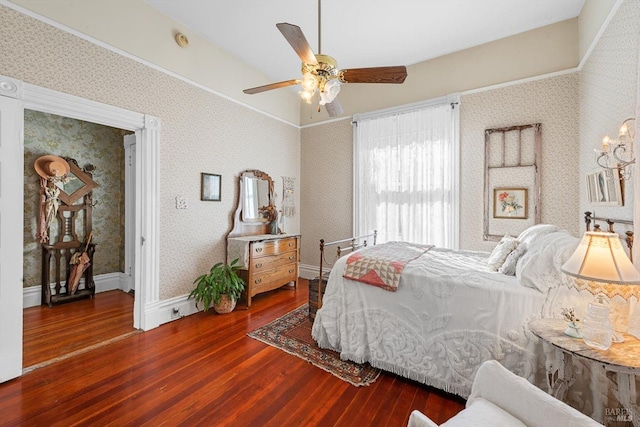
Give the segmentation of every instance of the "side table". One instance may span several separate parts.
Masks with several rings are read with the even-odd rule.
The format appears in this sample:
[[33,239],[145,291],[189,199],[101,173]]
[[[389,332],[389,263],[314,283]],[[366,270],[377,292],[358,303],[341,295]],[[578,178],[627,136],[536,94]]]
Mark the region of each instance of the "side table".
[[573,338],[563,334],[568,323],[562,319],[538,319],[530,322],[529,327],[533,334],[542,339],[546,354],[549,345],[558,352],[558,367],[547,363],[548,392],[560,400],[564,401],[569,388],[574,381],[573,370],[573,357],[594,362],[603,368],[605,372],[613,372],[617,378],[617,386],[614,392],[624,410],[617,408],[608,408],[603,417],[602,410],[603,405],[594,405],[594,418],[607,421],[631,421],[635,427],[640,426],[640,413],[637,402],[636,385],[636,375],[640,375],[640,340],[628,334],[623,334],[625,341],[621,343],[613,343],[611,348],[605,351],[594,349],[585,344],[582,339]]

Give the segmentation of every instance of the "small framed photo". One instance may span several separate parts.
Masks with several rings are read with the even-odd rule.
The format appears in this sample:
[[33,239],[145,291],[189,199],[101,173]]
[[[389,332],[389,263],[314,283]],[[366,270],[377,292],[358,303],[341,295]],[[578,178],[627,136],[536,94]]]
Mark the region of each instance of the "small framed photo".
[[624,204],[621,183],[618,169],[602,169],[587,175],[587,190],[588,200],[591,205],[600,206],[623,206]]
[[221,175],[204,173],[201,173],[201,201],[221,201]]
[[503,219],[524,219],[528,218],[528,190],[525,188],[495,188],[493,196],[494,198],[494,208],[493,217]]

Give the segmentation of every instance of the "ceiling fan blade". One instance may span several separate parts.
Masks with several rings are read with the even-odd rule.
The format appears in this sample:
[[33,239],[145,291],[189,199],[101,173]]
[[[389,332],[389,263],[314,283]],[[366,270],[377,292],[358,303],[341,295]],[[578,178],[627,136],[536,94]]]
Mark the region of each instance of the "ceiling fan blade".
[[337,99],[335,99],[330,103],[325,104],[325,108],[327,112],[330,117],[336,117],[340,116],[343,112],[343,110],[340,104]]
[[318,62],[300,27],[287,23],[278,23],[276,25],[286,39],[301,59],[303,63],[315,65],[319,63]]
[[389,66],[387,67],[359,68],[355,69],[345,69],[340,71],[341,79],[346,83],[393,83],[398,84],[403,83],[407,75],[406,68],[405,66]]
[[270,90],[289,86],[298,84],[300,81],[293,79],[295,80],[291,80],[274,83],[257,87],[246,89],[242,91],[246,94],[254,94],[259,93]]

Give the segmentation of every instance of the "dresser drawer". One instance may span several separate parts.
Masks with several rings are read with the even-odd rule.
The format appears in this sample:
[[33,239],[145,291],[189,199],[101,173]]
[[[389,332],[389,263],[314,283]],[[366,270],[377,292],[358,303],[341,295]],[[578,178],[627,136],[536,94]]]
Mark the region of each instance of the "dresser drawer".
[[252,271],[256,273],[283,265],[297,262],[297,251],[296,250],[288,252],[256,258],[252,259]]
[[274,289],[292,281],[297,281],[298,277],[298,263],[293,263],[291,264],[282,265],[274,268],[254,273],[250,278],[250,287],[252,296],[256,294],[267,290]]
[[291,238],[287,238],[270,241],[261,242],[257,242],[252,244],[251,253],[252,258],[256,258],[270,255],[277,254],[292,250],[297,249],[297,238],[293,237]]

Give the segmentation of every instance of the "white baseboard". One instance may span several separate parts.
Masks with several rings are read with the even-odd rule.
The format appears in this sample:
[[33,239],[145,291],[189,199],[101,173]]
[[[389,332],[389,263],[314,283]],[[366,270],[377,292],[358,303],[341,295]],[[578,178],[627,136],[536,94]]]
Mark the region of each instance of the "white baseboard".
[[[119,289],[127,292],[131,289],[129,285],[131,277],[121,272],[117,272],[115,273],[111,273],[99,275],[94,277],[94,281],[96,288],[96,293]],[[32,286],[23,289],[23,307],[26,308],[41,305],[41,286]],[[80,288],[84,282],[82,278]],[[52,290],[55,285],[52,283]]]
[[[305,279],[311,279],[315,278],[319,276],[319,267],[311,265],[303,264],[299,264],[299,276]],[[331,268],[323,267],[323,275],[328,274],[331,270]]]
[[150,304],[145,307],[145,315],[147,324],[158,326],[198,312],[193,299],[189,299],[187,294]]
[[319,270],[317,266],[310,265],[304,264],[300,263],[302,264],[299,264],[299,268],[298,273],[299,273],[299,277],[306,279],[311,279],[317,276],[318,276],[318,272]]

